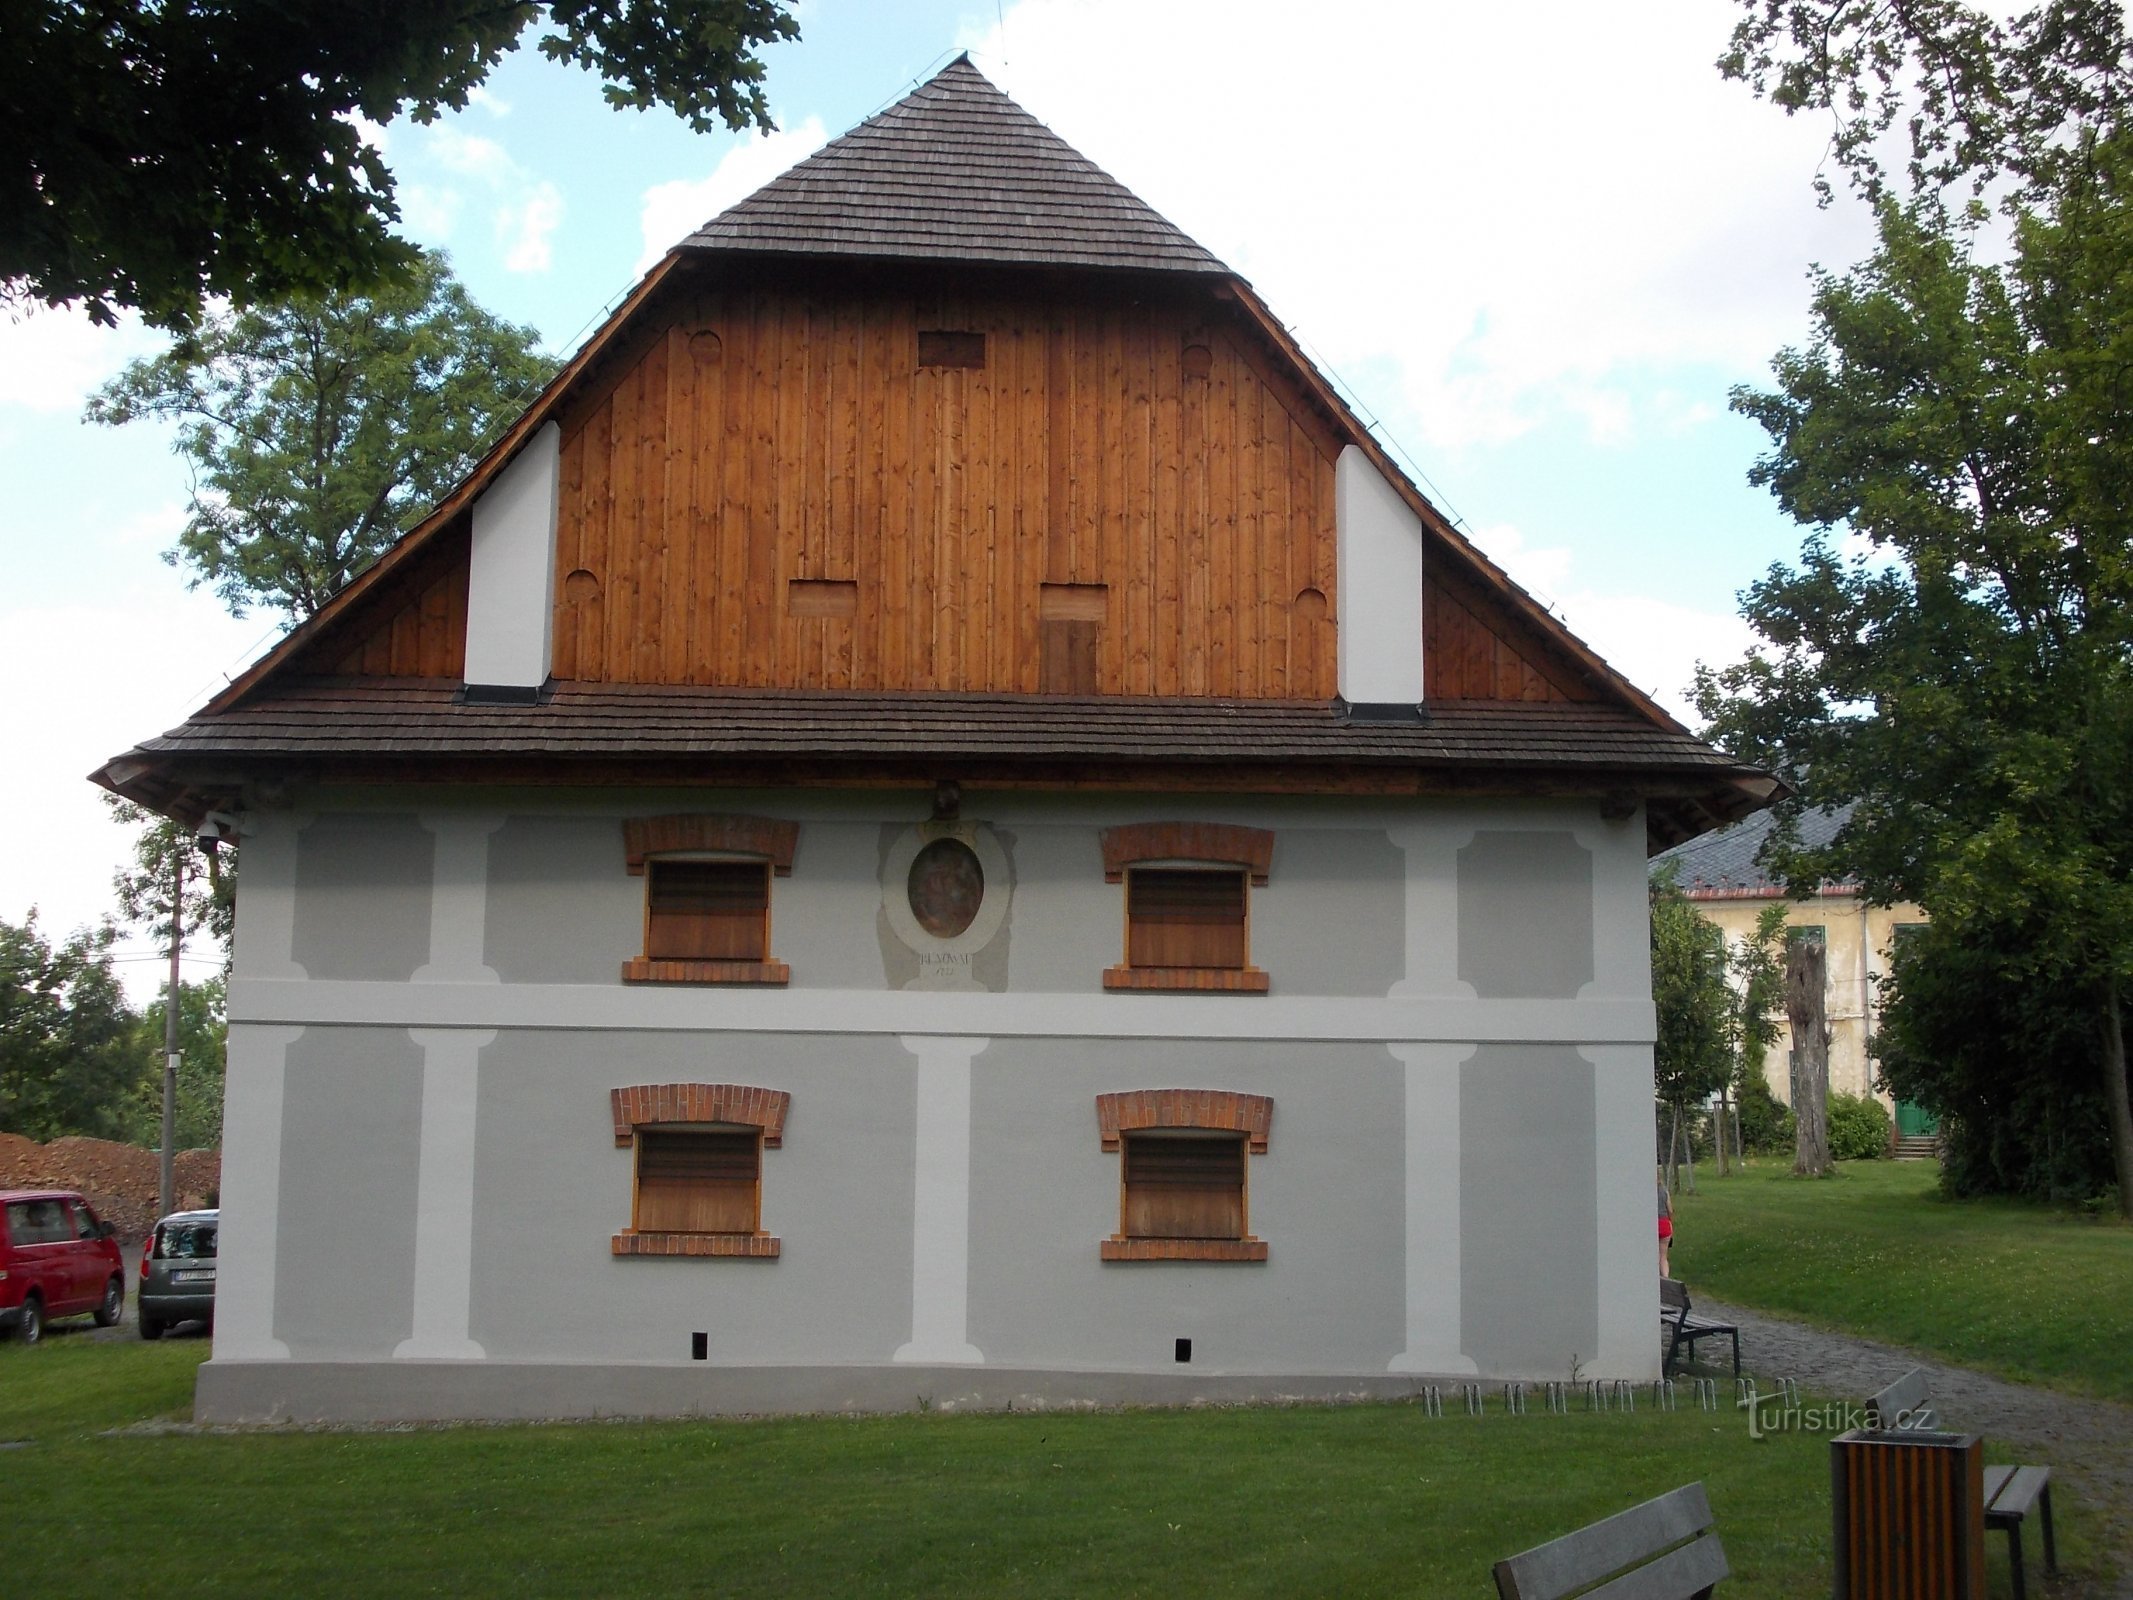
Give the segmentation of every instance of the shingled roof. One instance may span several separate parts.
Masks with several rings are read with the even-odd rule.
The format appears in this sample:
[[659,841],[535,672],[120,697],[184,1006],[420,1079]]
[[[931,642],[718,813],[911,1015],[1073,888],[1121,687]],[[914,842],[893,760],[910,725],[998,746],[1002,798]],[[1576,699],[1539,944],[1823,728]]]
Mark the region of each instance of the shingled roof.
[[995,87],[962,55],[930,80],[713,219],[682,243],[683,251],[738,251],[1093,267],[1228,274],[1222,263]]

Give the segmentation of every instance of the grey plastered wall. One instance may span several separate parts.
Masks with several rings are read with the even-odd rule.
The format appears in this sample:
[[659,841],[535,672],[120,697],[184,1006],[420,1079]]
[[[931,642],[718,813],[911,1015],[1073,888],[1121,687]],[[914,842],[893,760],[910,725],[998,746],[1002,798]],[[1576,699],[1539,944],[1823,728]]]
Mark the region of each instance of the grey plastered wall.
[[[1194,1339],[1193,1364],[1218,1371],[1382,1371],[1402,1344],[1401,1086],[1392,1061],[1380,1047],[1164,1040],[1090,1042],[1026,1039],[996,1042],[978,1059],[973,1072],[970,1336],[989,1362],[1028,1366],[1149,1368],[1173,1363],[1175,1338]],[[1094,1098],[1104,1092],[1179,1086],[1268,1094],[1276,1100],[1268,1152],[1248,1158],[1249,1226],[1270,1245],[1265,1263],[1102,1262],[1098,1244],[1118,1228],[1121,1157],[1101,1150]]]
[[309,1028],[287,1049],[279,1171],[279,1224],[275,1252],[274,1333],[295,1357],[387,1358],[412,1329],[414,1254],[423,1058],[404,1030],[360,1027]]
[[1597,1114],[1593,1065],[1571,1046],[1483,1045],[1460,1067],[1461,1344],[1486,1372],[1568,1379],[1579,1364],[1589,1368],[1599,1345]]
[[312,978],[405,981],[429,959],[434,840],[413,814],[338,813],[318,816],[299,835],[295,875],[294,959]]
[[[712,1360],[728,1363],[857,1363],[887,1361],[910,1330],[914,1127],[912,1058],[892,1038],[654,1033],[503,1031],[482,1054],[476,1144],[471,1334],[494,1359],[686,1360],[693,1331],[707,1332]],[[614,1145],[609,1096],[613,1087],[664,1082],[730,1082],[783,1090],[793,1097],[782,1147],[763,1152],[762,1227],[782,1240],[776,1260],[615,1258],[609,1240],[631,1222],[632,1152]]]

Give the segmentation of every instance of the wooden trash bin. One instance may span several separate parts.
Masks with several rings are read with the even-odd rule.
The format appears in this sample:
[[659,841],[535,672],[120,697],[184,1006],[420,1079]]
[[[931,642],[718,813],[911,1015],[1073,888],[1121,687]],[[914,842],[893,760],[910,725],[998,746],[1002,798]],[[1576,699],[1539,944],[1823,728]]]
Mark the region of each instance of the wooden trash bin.
[[1834,1536],[1834,1593],[1838,1600],[1984,1600],[1983,1454],[1980,1435],[1916,1430],[1853,1429],[1832,1440],[1832,1489]]

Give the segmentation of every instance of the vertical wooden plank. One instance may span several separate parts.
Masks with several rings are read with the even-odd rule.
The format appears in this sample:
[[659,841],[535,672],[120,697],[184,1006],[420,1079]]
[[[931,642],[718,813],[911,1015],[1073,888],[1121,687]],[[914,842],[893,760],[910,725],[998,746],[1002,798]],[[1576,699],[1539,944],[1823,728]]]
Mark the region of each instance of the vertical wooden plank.
[[1289,558],[1291,501],[1287,447],[1288,417],[1275,396],[1261,388],[1262,485],[1263,520],[1261,538],[1263,578],[1277,601],[1278,628],[1269,665],[1269,692],[1281,698],[1304,698],[1308,695],[1294,671],[1297,652],[1297,620],[1292,602],[1295,592]]
[[809,443],[812,308],[805,297],[788,291],[778,297],[777,358],[771,381],[775,398],[774,444],[771,455],[775,540],[768,567],[755,569],[774,624],[775,650],[766,665],[765,683],[815,687],[822,623],[790,617],[782,591],[790,577],[824,577],[807,512],[807,480],[812,476]]
[[1119,313],[1109,308],[1101,313],[1085,310],[1076,313],[1073,380],[1076,428],[1074,442],[1068,560],[1069,581],[1103,581],[1093,570],[1097,560],[1104,457],[1114,448],[1103,382],[1103,354],[1106,341],[1113,336]]
[[610,681],[606,620],[619,576],[609,554],[613,513],[612,482],[612,437],[613,395],[601,402],[583,430],[585,486],[580,541],[580,562],[595,578],[596,592],[581,603],[577,626],[578,652],[575,677],[585,681]]
[[[849,578],[856,575],[855,497],[859,471],[862,308],[855,296],[841,296],[835,305],[833,358],[829,374],[830,424],[826,444],[830,453],[828,491],[827,567],[834,577]],[[852,688],[856,669],[856,617],[832,619],[828,628],[830,652],[825,675],[827,683],[836,688]]]
[[650,684],[661,680],[663,639],[669,608],[666,570],[667,536],[664,518],[666,466],[668,342],[663,337],[648,348],[641,366],[639,425],[636,443],[639,458],[636,517],[639,583],[637,592],[638,618],[631,680]]
[[1181,537],[1181,423],[1177,360],[1155,360],[1153,349],[1148,349],[1153,389],[1154,530],[1157,574],[1156,677],[1155,693],[1168,696],[1186,693],[1184,610],[1186,592],[1184,566],[1187,556]]
[[1164,325],[1153,342],[1160,375],[1177,393],[1178,433],[1174,447],[1177,459],[1180,580],[1180,681],[1182,693],[1203,698],[1210,693],[1210,637],[1214,604],[1214,560],[1209,533],[1207,386],[1205,380],[1185,378],[1182,367],[1182,343],[1175,329]]
[[1123,436],[1115,447],[1124,462],[1119,504],[1124,536],[1124,604],[1116,611],[1123,636],[1125,693],[1144,696],[1159,693],[1157,630],[1160,613],[1155,511],[1154,392],[1146,339],[1126,336],[1122,358],[1124,390],[1112,400]]
[[618,382],[611,397],[611,431],[609,449],[609,514],[607,524],[607,573],[603,647],[607,682],[633,681],[632,645],[638,631],[640,574],[636,560],[640,537],[638,483],[641,458],[636,447],[641,423],[638,399],[642,370],[635,365]]
[[1048,327],[1047,380],[1048,424],[1046,434],[1048,477],[1045,520],[1046,554],[1042,582],[1069,582],[1072,576],[1072,482],[1076,420],[1073,387],[1073,343],[1076,329],[1073,313],[1065,308],[1053,308]]
[[715,682],[734,687],[748,682],[750,597],[746,590],[747,548],[752,533],[749,488],[754,450],[754,408],[757,397],[753,382],[756,343],[754,296],[729,291],[724,300],[722,368],[723,437],[720,470],[718,544],[718,664]]
[[581,553],[585,517],[584,490],[585,433],[582,425],[568,434],[560,446],[553,630],[551,669],[556,678],[568,681],[578,676],[580,606],[569,593],[567,576],[584,565]]
[[755,392],[749,491],[750,522],[746,564],[749,605],[747,683],[753,687],[776,684],[785,619],[778,581],[786,531],[781,517],[782,383],[785,352],[787,303],[783,295],[763,292],[756,295],[754,362]]
[[[1210,360],[1206,378],[1197,380],[1206,393],[1205,417],[1207,492],[1206,498],[1207,540],[1210,556],[1210,630],[1207,648],[1209,693],[1234,697],[1238,692],[1241,620],[1249,609],[1250,565],[1240,558],[1237,506],[1238,461],[1235,446],[1235,415],[1231,373],[1227,364]],[[1205,333],[1194,332],[1194,343],[1207,344]]]
[[880,630],[881,676],[884,687],[907,688],[915,682],[911,645],[911,612],[919,583],[913,534],[916,517],[916,473],[914,427],[918,376],[915,364],[916,323],[914,308],[902,302],[886,323],[886,368],[883,376],[885,421],[883,559]]
[[[1292,433],[1298,473],[1308,486],[1310,512],[1305,527],[1298,532],[1311,560],[1310,584],[1326,596],[1330,615],[1338,615],[1334,485],[1332,464],[1320,454],[1307,429],[1297,426]],[[1327,700],[1337,694],[1337,652],[1319,649],[1308,699]]]
[[704,336],[695,347],[695,408],[692,430],[696,445],[690,468],[688,564],[692,622],[686,681],[696,684],[718,683],[722,619],[722,585],[718,556],[721,528],[722,467],[725,453],[726,337],[722,303],[709,297],[698,306],[697,327]]
[[1015,689],[1026,692],[1036,687],[1037,622],[1036,597],[1045,575],[1050,464],[1048,435],[1049,411],[1049,334],[1042,308],[1026,302],[1017,302],[1014,314],[1020,357],[1021,472],[1018,492],[1017,565],[1015,576]]
[[417,674],[427,677],[439,677],[448,674],[449,641],[447,632],[449,605],[449,581],[452,569],[447,569],[424,586],[418,603],[419,617]]
[[860,477],[855,490],[854,568],[858,584],[857,610],[854,622],[854,688],[882,687],[883,596],[892,578],[884,563],[886,473],[885,451],[888,356],[893,337],[888,310],[877,302],[862,302],[861,316],[858,418],[862,433],[858,454]]
[[692,491],[695,453],[696,363],[690,344],[691,327],[686,319],[670,326],[667,338],[667,380],[663,404],[665,430],[660,542],[665,553],[662,604],[664,621],[658,655],[660,683],[677,684],[688,682],[697,608],[694,590]]

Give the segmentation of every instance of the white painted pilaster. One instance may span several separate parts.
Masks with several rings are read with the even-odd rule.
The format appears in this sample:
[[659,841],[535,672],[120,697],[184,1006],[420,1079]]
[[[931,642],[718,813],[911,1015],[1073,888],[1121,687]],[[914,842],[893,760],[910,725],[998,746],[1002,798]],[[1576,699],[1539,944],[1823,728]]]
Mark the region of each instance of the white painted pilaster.
[[415,982],[497,983],[498,975],[484,964],[488,840],[503,821],[501,815],[453,811],[423,814],[419,820],[435,837],[431,906],[430,960],[412,975]]
[[1405,857],[1405,975],[1387,991],[1390,998],[1476,998],[1474,988],[1458,976],[1458,852],[1473,840],[1475,830],[1436,823],[1389,827],[1388,836]]
[[560,448],[560,428],[553,421],[541,427],[475,502],[473,509],[464,680],[471,684],[535,688],[545,682],[551,665]]
[[975,1364],[985,1358],[968,1339],[969,1236],[971,1181],[971,1063],[990,1044],[990,1038],[903,1036],[900,1043],[917,1058],[917,1114],[911,1338],[894,1353],[894,1361],[933,1364]]
[[1459,1070],[1475,1049],[1469,1044],[1407,1044],[1387,1046],[1405,1066],[1406,1348],[1389,1363],[1389,1371],[1442,1375],[1470,1374],[1479,1368],[1461,1349],[1461,1191]]
[[1580,1051],[1594,1066],[1596,1165],[1595,1219],[1597,1228],[1598,1348],[1591,1364],[1595,1376],[1646,1379],[1659,1376],[1659,1347],[1653,1336],[1653,1316],[1658,1293],[1655,1168],[1652,1119],[1653,1057],[1650,1046],[1594,1045]]
[[471,1300],[471,1236],[473,1223],[475,1142],[479,1052],[496,1037],[488,1031],[412,1029],[408,1037],[425,1052],[418,1175],[412,1335],[395,1347],[396,1358],[447,1359],[484,1357],[487,1351],[469,1336]]
[[1423,698],[1423,540],[1420,520],[1357,445],[1348,445],[1336,460],[1336,484],[1339,693],[1352,704],[1419,704]]
[[278,1216],[281,1187],[281,1149],[287,1052],[305,1030],[299,1026],[233,1026],[228,1035],[220,1196],[220,1238],[213,1341],[213,1358],[232,1361],[287,1359],[290,1349],[274,1335]]

